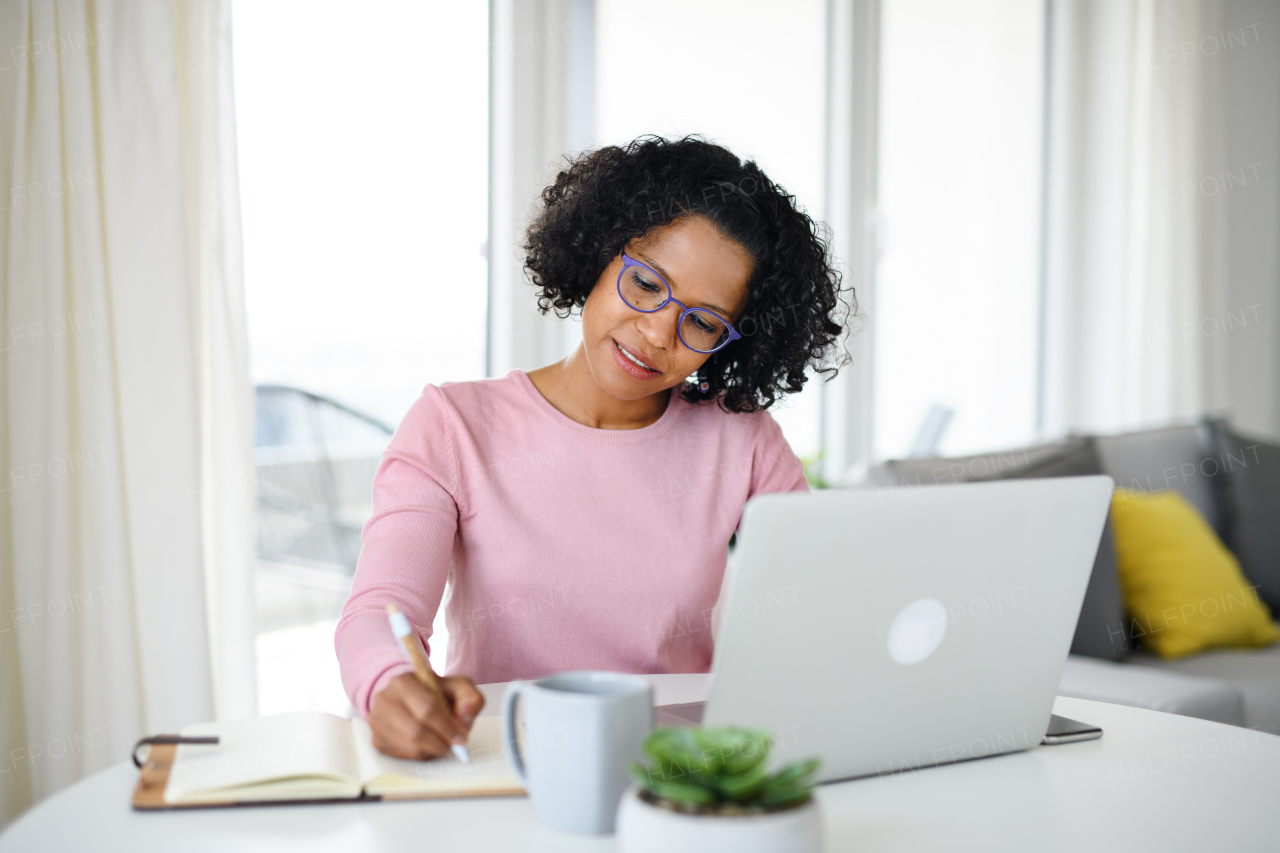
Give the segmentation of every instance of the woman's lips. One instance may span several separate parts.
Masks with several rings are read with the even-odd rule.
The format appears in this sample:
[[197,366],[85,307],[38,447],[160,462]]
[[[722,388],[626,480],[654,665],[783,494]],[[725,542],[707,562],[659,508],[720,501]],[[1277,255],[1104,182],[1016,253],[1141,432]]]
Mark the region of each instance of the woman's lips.
[[624,348],[617,340],[612,340],[613,346],[613,353],[615,360],[623,370],[637,379],[646,380],[660,376],[662,372],[650,367],[645,367],[638,364],[627,356],[630,354],[643,361],[647,364],[648,360],[638,353],[634,353],[628,348]]

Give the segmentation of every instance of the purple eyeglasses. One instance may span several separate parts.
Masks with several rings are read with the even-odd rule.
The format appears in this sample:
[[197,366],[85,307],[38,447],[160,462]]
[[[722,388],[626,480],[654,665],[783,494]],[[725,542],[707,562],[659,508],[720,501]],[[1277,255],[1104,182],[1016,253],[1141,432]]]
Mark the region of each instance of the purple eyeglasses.
[[630,308],[643,313],[656,313],[672,302],[683,309],[678,321],[677,332],[682,343],[691,350],[705,354],[716,352],[734,340],[740,339],[741,335],[722,317],[709,309],[688,307],[673,297],[670,286],[663,277],[647,265],[629,256],[623,251],[623,267],[618,276],[617,289],[620,297]]

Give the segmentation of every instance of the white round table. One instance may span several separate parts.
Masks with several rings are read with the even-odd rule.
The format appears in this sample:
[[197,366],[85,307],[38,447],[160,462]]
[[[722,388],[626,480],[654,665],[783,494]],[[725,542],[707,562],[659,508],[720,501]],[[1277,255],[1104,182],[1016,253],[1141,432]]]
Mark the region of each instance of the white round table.
[[[1103,727],[1103,738],[890,776],[825,785],[817,789],[827,827],[827,851],[1139,851],[1280,851],[1280,737],[1191,718],[1059,696],[1054,712]],[[243,808],[137,814],[129,806],[137,771],[126,762],[86,779],[32,808],[0,835],[0,853],[35,853],[39,851],[184,851],[379,853],[383,851],[601,851],[614,849],[613,837],[574,835],[537,825],[526,798]],[[695,701],[705,697],[704,676],[654,676],[658,703]]]

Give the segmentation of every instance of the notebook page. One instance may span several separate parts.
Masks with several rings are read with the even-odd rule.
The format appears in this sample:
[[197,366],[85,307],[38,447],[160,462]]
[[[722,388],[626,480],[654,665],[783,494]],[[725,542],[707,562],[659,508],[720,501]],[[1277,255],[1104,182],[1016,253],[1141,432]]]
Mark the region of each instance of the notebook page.
[[322,712],[295,712],[264,717],[194,725],[182,729],[183,736],[219,736],[219,745],[179,745],[164,795],[167,803],[217,802],[359,796],[360,787],[350,724],[345,719]]
[[477,718],[473,725],[468,746],[472,763],[463,765],[452,753],[427,761],[415,761],[392,758],[378,751],[372,744],[372,733],[365,721],[357,718],[351,721],[355,753],[367,794],[388,797],[447,797],[516,795],[525,793],[508,766],[500,732],[500,718],[495,715]]

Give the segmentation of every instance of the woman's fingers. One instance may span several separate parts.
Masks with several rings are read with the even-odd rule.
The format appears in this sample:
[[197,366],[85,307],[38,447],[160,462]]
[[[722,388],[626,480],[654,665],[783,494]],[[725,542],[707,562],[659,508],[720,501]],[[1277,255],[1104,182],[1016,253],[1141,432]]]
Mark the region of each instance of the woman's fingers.
[[485,704],[484,696],[470,679],[462,676],[452,676],[440,680],[449,705],[444,704],[409,672],[393,678],[386,688],[374,696],[367,720],[374,733],[374,744],[380,751],[396,757],[418,759],[431,758],[448,752],[450,743],[465,744],[472,723]]
[[411,710],[402,705],[395,714],[391,716],[391,723],[400,736],[401,742],[409,744],[420,753],[420,757],[428,758],[442,755],[449,751],[449,736],[441,733],[428,724],[424,724]]
[[450,676],[442,679],[442,686],[446,695],[451,701],[454,713],[468,730],[485,705],[485,698],[469,677],[461,676]]
[[405,674],[393,679],[386,692],[390,692],[395,689],[393,696],[403,704],[418,723],[432,731],[446,743],[465,743],[469,727],[462,724],[457,718],[450,707],[440,702],[436,695],[423,686],[412,674]]
[[374,733],[373,743],[381,751],[395,757],[421,760],[441,755],[449,750],[448,742],[440,737],[435,732],[419,723],[408,709],[394,696],[388,696],[389,690],[385,690],[375,696],[367,721]]

